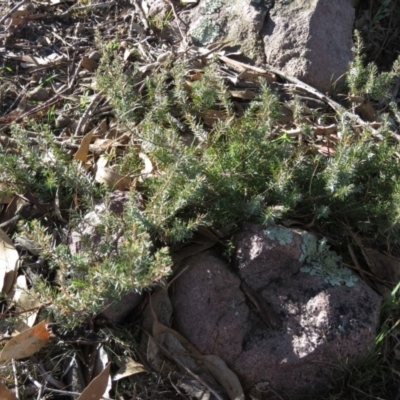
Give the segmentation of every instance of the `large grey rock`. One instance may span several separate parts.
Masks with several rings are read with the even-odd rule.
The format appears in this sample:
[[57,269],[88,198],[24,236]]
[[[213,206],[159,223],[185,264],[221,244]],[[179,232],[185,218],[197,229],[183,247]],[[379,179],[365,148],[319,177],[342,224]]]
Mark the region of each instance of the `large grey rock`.
[[188,17],[188,21],[190,26],[188,33],[195,45],[207,45],[216,41],[221,40],[229,41],[234,46],[239,44],[244,55],[254,60],[263,61],[264,56],[259,34],[263,27],[268,8],[262,1],[234,0],[235,1],[217,0],[200,0],[199,5],[192,11]]
[[[327,381],[332,365],[353,361],[365,355],[373,345],[377,327],[381,301],[380,297],[361,280],[349,270],[340,270],[336,265],[339,258],[322,243],[306,232],[297,232],[284,228],[274,228],[267,230],[261,226],[249,224],[235,239],[236,252],[235,261],[236,270],[211,252],[206,252],[188,259],[183,267],[188,267],[175,282],[172,300],[174,308],[174,328],[189,339],[203,354],[217,354],[237,373],[244,387],[267,382],[273,389],[286,394],[323,386]],[[280,326],[269,325],[265,313],[278,319]],[[253,307],[250,297],[256,298],[261,314]],[[246,284],[251,296],[245,295],[243,289]]]
[[323,92],[327,92],[331,90],[333,82],[345,73],[352,58],[352,32],[355,15],[355,11],[350,0],[327,0],[287,1],[276,1],[275,6],[271,11],[263,31],[266,59],[268,63],[280,68],[285,72],[300,79]]
[[199,5],[184,17],[189,26],[188,33],[195,45],[206,45],[218,41],[229,41],[232,46],[240,46],[243,55],[259,64],[266,62],[303,81],[323,92],[329,92],[332,88],[332,83],[346,72],[352,57],[352,31],[355,13],[351,0],[271,0],[267,1],[255,0],[200,0]]

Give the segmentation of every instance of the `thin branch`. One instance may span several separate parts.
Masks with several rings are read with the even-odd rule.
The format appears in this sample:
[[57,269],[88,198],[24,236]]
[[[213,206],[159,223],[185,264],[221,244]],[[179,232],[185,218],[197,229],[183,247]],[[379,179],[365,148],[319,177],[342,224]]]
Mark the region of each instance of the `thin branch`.
[[[279,69],[269,65],[266,66],[267,69],[252,66],[229,58],[225,56],[220,56],[219,59],[228,64],[243,68],[245,70],[251,70],[260,73],[268,74],[266,73],[271,72],[294,84],[299,89],[313,95],[327,104],[338,113],[342,114],[347,119],[362,126],[368,126],[371,130],[372,134],[379,139],[383,141],[384,137],[380,133],[369,124],[363,120],[357,115],[349,111],[332,99],[311,86],[290,75],[287,74]],[[391,135],[397,140],[398,137]]]
[[142,330],[149,338],[150,339],[154,341],[157,345],[168,357],[172,359],[180,366],[190,375],[211,392],[217,399],[218,400],[223,400],[221,396],[212,388],[199,376],[196,374],[180,361],[180,360],[173,356],[165,346],[155,340],[154,337],[144,330]]
[[16,5],[7,13],[0,19],[0,24],[1,24],[17,10],[25,3],[29,0],[22,0],[21,2]]
[[81,117],[75,131],[74,136],[78,136],[81,130],[84,132],[84,129],[89,116],[97,107],[100,100],[100,96],[103,94],[100,92],[95,95]]
[[[81,393],[77,392],[67,391],[56,389],[46,387],[33,378],[31,375],[28,375],[28,377],[35,386],[40,389],[41,388],[43,388],[44,391],[46,391],[54,393],[63,394],[65,395],[77,397],[81,395]],[[105,397],[101,397],[101,400],[112,400],[112,399]]]
[[18,400],[20,397],[19,398],[18,380],[16,366],[15,359],[13,359],[11,360],[13,373],[14,379],[15,392],[15,396]]

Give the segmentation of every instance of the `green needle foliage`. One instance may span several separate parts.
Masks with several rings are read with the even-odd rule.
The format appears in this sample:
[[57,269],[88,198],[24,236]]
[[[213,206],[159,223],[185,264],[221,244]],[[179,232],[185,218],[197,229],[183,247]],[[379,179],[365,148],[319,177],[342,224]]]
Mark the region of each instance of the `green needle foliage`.
[[[141,72],[138,65],[127,71],[113,44],[102,46],[103,58],[96,76],[97,86],[107,96],[122,127],[131,133],[132,140],[123,155],[109,154],[109,158],[118,171],[137,180],[137,185],[120,217],[105,209],[97,214],[96,230],[102,238],[98,244],[83,232],[80,254],[71,254],[67,245],[67,235],[62,225],[52,224],[61,244],[53,242],[45,217],[41,222],[34,220],[20,225],[19,234],[36,243],[42,258],[47,260],[54,274],[52,283],[37,280],[35,284],[44,302],[52,302],[55,319],[69,326],[77,325],[100,311],[106,299],[116,299],[129,290],[142,290],[164,281],[170,271],[171,261],[167,246],[190,239],[201,225],[233,232],[245,220],[268,224],[286,219],[295,220],[304,225],[311,223],[325,235],[334,238],[338,245],[346,243],[345,225],[382,245],[397,245],[400,223],[400,183],[399,144],[393,140],[390,120],[386,115],[379,130],[380,140],[367,125],[361,134],[338,116],[339,139],[329,156],[316,152],[311,127],[303,126],[302,141],[294,140],[281,131],[282,105],[278,96],[269,84],[262,80],[256,99],[240,106],[233,102],[227,86],[219,75],[217,60],[212,60],[196,81],[190,82],[187,62],[177,59],[173,65],[163,64],[149,74]],[[81,213],[92,210],[105,196],[91,176],[58,145],[49,130],[42,126],[33,146],[24,128],[14,127],[12,132],[18,152],[0,146],[1,179],[5,184],[5,191],[22,193],[30,191],[42,202],[54,201],[57,192],[62,204],[61,209],[70,211],[70,228],[78,229],[82,221]],[[397,70],[396,65],[390,77],[376,74],[374,67],[364,67],[360,52],[351,66],[349,85],[352,93],[372,98],[387,92]],[[141,176],[144,155],[154,167],[150,174]],[[297,98],[295,121],[301,121],[301,106]]]
[[31,123],[29,127],[32,131],[40,132],[33,142],[27,138],[28,132],[19,125],[12,125],[11,130],[13,146],[0,146],[0,180],[3,184],[0,189],[0,195],[17,193],[22,194],[30,192],[37,196],[39,202],[47,202],[54,199],[57,191],[60,199],[62,208],[70,206],[73,196],[92,202],[100,198],[103,192],[95,183],[92,177],[82,168],[80,164],[71,162],[71,158],[60,146],[55,143],[54,137],[48,126]]
[[390,97],[390,89],[393,85],[394,78],[399,77],[400,69],[400,58],[395,62],[391,71],[378,73],[378,67],[373,63],[365,64],[364,56],[363,54],[364,48],[361,36],[359,32],[355,30],[355,41],[354,58],[350,65],[349,72],[347,76],[347,82],[352,95],[363,96],[370,100],[382,101],[384,99]]
[[[37,279],[33,284],[35,292],[41,295],[42,302],[54,303],[50,311],[53,321],[61,323],[64,329],[72,328],[81,324],[103,310],[107,301],[118,301],[125,293],[133,291],[140,291],[153,285],[163,283],[169,274],[171,266],[171,261],[167,247],[155,248],[144,226],[140,224],[140,219],[137,215],[138,210],[132,207],[126,210],[122,218],[107,209],[101,211],[97,209],[99,221],[94,232],[85,230],[92,222],[86,220],[86,224],[76,224],[77,231],[80,235],[80,252],[71,254],[69,246],[65,244],[54,245],[54,241],[42,224],[35,220],[20,226],[21,236],[34,242],[37,250],[48,262],[53,278],[50,283]],[[63,242],[67,242],[66,237]]]
[[[134,138],[141,142],[142,149],[153,162],[155,173],[143,182],[142,189],[147,203],[142,216],[154,237],[172,243],[190,238],[193,231],[200,225],[219,227],[235,227],[243,221],[251,219],[268,223],[287,217],[317,221],[326,234],[342,231],[344,223],[378,238],[395,240],[399,226],[399,178],[400,170],[398,158],[399,145],[391,139],[391,128],[387,118],[378,131],[385,139],[377,141],[367,126],[361,135],[356,135],[351,126],[339,122],[340,139],[333,153],[329,157],[316,153],[310,145],[312,138],[303,144],[282,139],[279,132],[280,100],[268,84],[261,83],[259,95],[242,113],[237,111],[223,82],[218,75],[216,62],[211,62],[200,79],[187,86],[187,64],[178,61],[172,68],[166,64],[149,76],[143,77],[138,69],[124,73],[117,57],[107,52],[97,74],[98,85],[110,99],[121,122],[134,132]],[[360,54],[352,64],[349,79],[350,89],[355,93],[374,97],[386,93],[393,80],[393,74],[376,75],[372,66],[364,67]],[[215,111],[222,117],[210,126],[205,118]],[[125,102],[122,92],[129,93]],[[135,90],[141,84],[142,91]]]

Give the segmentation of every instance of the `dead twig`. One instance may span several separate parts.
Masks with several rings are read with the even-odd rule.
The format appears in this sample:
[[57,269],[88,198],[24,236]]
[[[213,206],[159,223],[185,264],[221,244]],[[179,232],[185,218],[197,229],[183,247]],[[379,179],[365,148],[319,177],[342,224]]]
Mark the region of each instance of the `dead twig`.
[[134,5],[135,9],[140,16],[140,18],[146,30],[150,29],[149,28],[149,25],[146,17],[144,12],[141,7],[138,1],[139,0],[131,0],[131,4]]
[[112,1],[108,2],[95,4],[91,4],[83,6],[76,7],[76,5],[71,6],[70,8],[61,14],[60,13],[60,17],[65,17],[69,15],[72,11],[78,11],[88,9],[96,9],[103,8],[109,6],[115,5],[116,3],[116,1]]
[[50,302],[48,302],[32,308],[17,312],[2,313],[0,314],[0,318],[5,318],[14,317],[18,315],[22,315],[33,311],[41,310],[41,309],[49,306],[53,304]]
[[[38,388],[48,392],[56,393],[65,395],[70,396],[80,396],[81,394],[82,393],[76,392],[68,391],[50,388],[47,387],[43,385],[36,380],[30,375],[28,375],[29,380]],[[101,397],[101,400],[112,400],[112,399],[105,397]]]
[[186,35],[182,32],[182,31],[180,23],[182,23],[187,29],[187,26],[185,22],[177,15],[174,5],[171,0],[165,0],[171,7],[172,10],[176,20],[179,31],[181,35],[184,46],[185,48],[187,45]]
[[7,13],[0,19],[0,24],[1,24],[8,18],[17,10],[25,3],[29,0],[23,0],[17,4]]
[[14,379],[15,392],[15,396],[18,400],[20,398],[19,395],[18,383],[18,379],[16,367],[15,359],[13,359],[11,360],[12,364],[12,367]]
[[[212,54],[223,49],[225,46],[229,45],[230,41],[223,41],[225,42],[216,43],[207,51],[205,53],[201,47],[199,53],[194,56],[191,57],[186,60],[189,63],[200,58],[206,58]],[[191,48],[188,49],[188,50],[178,56],[181,56],[191,50]]]
[[8,226],[13,224],[17,222],[21,217],[18,213],[17,215],[16,215],[10,219],[0,224],[0,228],[3,229],[8,227]]
[[57,103],[60,99],[60,95],[66,92],[69,88],[67,87],[62,87],[53,97],[39,105],[25,112],[20,115],[15,117],[11,122],[6,124],[2,127],[0,128],[0,132],[4,131],[5,130],[10,127],[10,125],[14,122],[19,122],[23,120],[23,119],[34,115]]
[[155,340],[154,337],[144,330],[143,331],[149,338],[149,339],[153,340],[162,351],[162,352],[175,362],[180,366],[190,375],[206,388],[219,400],[223,400],[221,396],[212,388],[199,376],[187,367],[178,359],[171,354],[165,346]]
[[81,130],[84,132],[84,129],[89,116],[97,107],[99,101],[102,94],[101,92],[100,92],[95,95],[84,112],[81,118],[80,119],[75,131],[74,136],[78,136]]
[[[267,69],[251,66],[235,60],[233,60],[225,56],[219,56],[220,60],[228,64],[257,72],[265,74],[271,72],[294,84],[296,88],[300,89],[318,98],[327,104],[338,113],[344,116],[344,118],[364,127],[364,126],[368,126],[374,136],[381,140],[385,139],[380,133],[369,124],[363,120],[357,115],[349,111],[332,99],[311,86],[303,82],[296,78],[285,73],[279,69],[267,64]],[[397,141],[398,137],[392,135]]]

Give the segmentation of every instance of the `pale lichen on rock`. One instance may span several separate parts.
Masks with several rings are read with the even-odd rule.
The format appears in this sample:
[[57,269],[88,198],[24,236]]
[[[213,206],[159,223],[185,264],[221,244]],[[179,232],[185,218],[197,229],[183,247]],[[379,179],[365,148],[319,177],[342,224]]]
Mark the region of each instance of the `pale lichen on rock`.
[[196,44],[205,45],[212,43],[218,36],[221,30],[220,26],[206,16],[202,16],[197,22],[190,30],[189,33],[193,40]]
[[320,277],[327,283],[331,284],[333,286],[345,285],[351,288],[359,278],[348,268],[339,266],[342,258],[329,248],[326,238],[318,241],[316,237],[307,232],[302,232],[301,234],[303,242],[301,247],[302,249],[302,254],[299,261],[304,262],[304,264],[300,269],[301,272]]
[[292,242],[293,238],[293,234],[291,230],[277,225],[271,225],[266,228],[266,234],[269,239],[278,241],[280,245],[286,245]]
[[204,4],[203,6],[205,14],[212,14],[216,12],[223,6],[224,2],[221,0],[207,0]]

